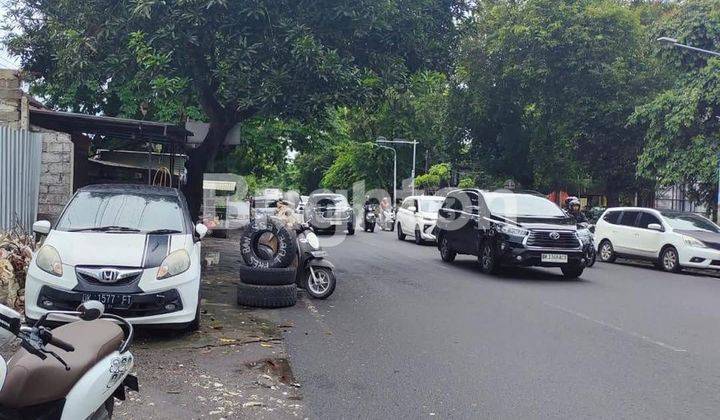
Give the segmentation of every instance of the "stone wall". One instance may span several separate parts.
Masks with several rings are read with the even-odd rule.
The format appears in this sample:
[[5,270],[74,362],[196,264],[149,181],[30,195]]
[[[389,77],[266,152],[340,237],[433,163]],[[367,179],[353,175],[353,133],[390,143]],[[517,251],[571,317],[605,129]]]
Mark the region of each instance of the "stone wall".
[[17,71],[12,70],[0,69],[0,124],[7,125],[14,129],[21,129],[21,106],[22,92],[20,89],[20,79]]
[[55,220],[73,193],[73,160],[74,148],[69,134],[49,131],[42,133],[42,154],[39,196],[38,219],[46,219]]

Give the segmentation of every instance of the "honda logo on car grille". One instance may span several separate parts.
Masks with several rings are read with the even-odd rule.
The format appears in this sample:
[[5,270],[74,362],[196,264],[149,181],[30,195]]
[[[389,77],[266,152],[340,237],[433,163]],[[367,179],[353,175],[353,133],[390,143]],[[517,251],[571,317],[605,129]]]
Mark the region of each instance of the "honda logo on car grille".
[[559,232],[554,231],[550,233],[549,236],[551,239],[556,240],[560,239],[560,235],[561,236]]
[[97,279],[104,283],[113,283],[117,281],[118,279],[119,272],[117,270],[111,269],[103,269],[100,273],[100,277],[101,278]]

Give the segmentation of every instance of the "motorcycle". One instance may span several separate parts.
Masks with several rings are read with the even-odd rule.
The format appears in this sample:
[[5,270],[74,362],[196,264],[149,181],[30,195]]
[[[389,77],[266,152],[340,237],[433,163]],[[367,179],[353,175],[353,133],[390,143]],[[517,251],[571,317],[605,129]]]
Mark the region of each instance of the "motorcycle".
[[382,210],[378,224],[382,231],[390,231],[390,232],[394,231],[395,219],[395,209],[390,207]]
[[[21,347],[7,363],[0,355],[0,419],[55,419],[64,420],[87,419],[111,419],[116,398],[124,401],[126,388],[138,391],[137,378],[129,374],[133,367],[134,359],[129,349],[133,339],[133,326],[119,316],[104,313],[104,306],[98,301],[88,301],[79,306],[77,311],[52,311],[44,315],[32,326],[22,325],[20,313],[0,304],[0,332],[7,338],[16,337],[21,340]],[[64,320],[69,318],[75,321],[51,330],[45,326],[49,316],[59,316]]]
[[377,217],[376,213],[377,205],[371,204],[364,205],[364,210],[363,225],[365,232],[374,232],[376,224]]
[[578,232],[578,236],[580,237],[583,244],[583,248],[585,253],[586,267],[591,267],[596,263],[597,253],[595,245],[594,232],[594,225],[589,224],[585,223],[577,224]]
[[336,285],[336,278],[334,272],[334,266],[327,258],[327,251],[322,250],[319,239],[308,224],[302,224],[296,229],[297,239],[298,267],[296,273],[296,282],[297,286],[305,290],[312,298],[321,299],[326,299],[334,292]]

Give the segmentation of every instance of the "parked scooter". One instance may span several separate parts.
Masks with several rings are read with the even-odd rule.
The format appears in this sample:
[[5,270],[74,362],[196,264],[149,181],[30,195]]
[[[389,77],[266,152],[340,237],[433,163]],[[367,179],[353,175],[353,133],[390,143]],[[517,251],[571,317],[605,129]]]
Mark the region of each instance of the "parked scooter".
[[[0,335],[19,338],[22,346],[7,363],[0,355],[0,419],[54,419],[65,420],[88,419],[111,419],[113,411],[115,398],[125,400],[125,389],[138,390],[137,378],[129,374],[133,367],[134,360],[129,348],[133,339],[133,326],[119,316],[104,313],[104,306],[98,301],[88,301],[81,305],[76,312],[66,311],[54,311],[42,316],[33,326],[22,325],[20,313],[0,304]],[[48,317],[59,316],[63,319],[80,319],[51,330],[44,326]]]
[[336,285],[336,278],[334,274],[334,265],[326,258],[328,254],[321,247],[319,239],[308,224],[302,224],[296,229],[297,239],[298,264],[296,274],[296,282],[299,287],[306,290],[311,297],[318,299],[326,299],[334,292]]
[[586,267],[592,267],[595,263],[597,254],[595,244],[594,234],[595,226],[590,224],[585,223],[581,223],[577,225],[577,229],[578,235],[581,239],[583,243],[583,247],[586,255],[585,259],[586,261]]

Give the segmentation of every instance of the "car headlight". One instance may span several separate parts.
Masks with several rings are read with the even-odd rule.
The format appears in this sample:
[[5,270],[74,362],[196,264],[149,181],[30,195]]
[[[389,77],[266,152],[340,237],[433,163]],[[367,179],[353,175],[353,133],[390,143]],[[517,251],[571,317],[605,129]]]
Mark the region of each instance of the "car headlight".
[[499,229],[501,232],[511,236],[525,237],[524,236],[528,235],[529,231],[525,229],[507,224],[501,224]]
[[689,236],[683,236],[683,240],[685,244],[689,246],[701,248],[705,248],[707,247],[704,243],[697,239]]
[[190,266],[190,258],[188,252],[182,249],[171,253],[164,259],[159,268],[156,277],[158,279],[165,279],[182,273],[188,270]]
[[306,234],[306,240],[309,245],[314,249],[319,249],[320,247],[320,243],[319,239],[315,233],[310,232]]
[[63,276],[62,262],[59,255],[59,254],[55,248],[49,245],[43,245],[37,253],[36,258],[36,265],[42,270],[50,274],[57,276]]

